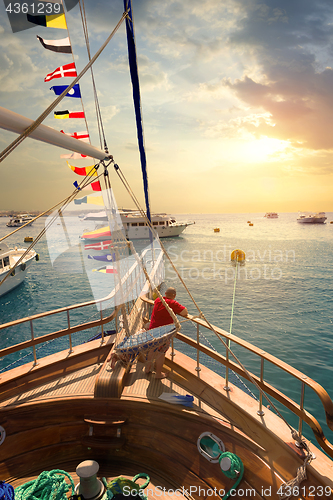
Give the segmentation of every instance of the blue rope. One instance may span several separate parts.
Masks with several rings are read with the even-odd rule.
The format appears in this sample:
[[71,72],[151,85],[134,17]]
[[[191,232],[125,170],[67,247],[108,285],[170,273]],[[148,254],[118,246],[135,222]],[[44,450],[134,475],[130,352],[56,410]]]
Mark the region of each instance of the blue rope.
[[9,484],[4,482],[5,481],[0,481],[0,500],[14,500],[14,490],[13,486]]

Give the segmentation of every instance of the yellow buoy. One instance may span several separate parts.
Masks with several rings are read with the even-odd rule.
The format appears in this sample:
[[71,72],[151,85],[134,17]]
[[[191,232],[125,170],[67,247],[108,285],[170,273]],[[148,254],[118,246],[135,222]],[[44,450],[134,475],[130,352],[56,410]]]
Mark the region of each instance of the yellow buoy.
[[24,242],[33,242],[33,237],[29,236],[27,236],[24,238]]
[[333,224],[333,221],[330,221],[330,224]]
[[233,262],[237,262],[244,263],[245,261],[245,252],[239,249],[236,249],[232,251],[231,256],[231,261]]
[[253,223],[249,223],[249,226],[253,226],[254,224]]
[[215,233],[220,232],[220,228],[214,228],[214,232],[217,232]]
[[247,223],[251,223],[251,221],[247,221]]

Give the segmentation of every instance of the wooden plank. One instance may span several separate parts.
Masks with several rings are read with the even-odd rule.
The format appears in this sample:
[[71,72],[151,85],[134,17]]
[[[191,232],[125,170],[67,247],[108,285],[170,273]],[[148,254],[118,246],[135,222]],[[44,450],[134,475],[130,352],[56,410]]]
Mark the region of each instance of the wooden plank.
[[0,402],[18,395],[56,379],[60,380],[67,375],[80,370],[91,365],[96,365],[96,371],[100,369],[100,365],[104,362],[112,344],[112,339],[108,339],[102,346],[99,340],[92,341],[75,347],[73,353],[69,354],[67,350],[42,358],[38,361],[38,365],[34,366],[30,363],[14,369],[8,372],[3,373],[0,382]]

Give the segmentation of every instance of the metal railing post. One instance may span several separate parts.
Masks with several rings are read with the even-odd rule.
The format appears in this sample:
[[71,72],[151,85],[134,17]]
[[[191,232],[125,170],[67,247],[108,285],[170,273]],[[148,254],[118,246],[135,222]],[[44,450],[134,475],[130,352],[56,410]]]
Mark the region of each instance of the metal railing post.
[[197,364],[196,368],[195,368],[197,372],[201,371],[200,365],[199,354],[200,353],[199,348],[200,341],[199,340],[199,326],[197,323]]
[[[259,416],[263,416],[265,413],[262,408],[262,402],[263,398],[262,393],[260,390],[259,397],[259,409],[257,412],[257,413]],[[264,372],[264,359],[265,358],[261,357],[261,364],[260,379],[261,383],[263,382]],[[263,350],[261,354],[265,354],[265,352]]]
[[[73,352],[72,343],[71,333],[69,333],[69,353],[71,354]],[[67,314],[68,328],[70,331],[70,317],[69,310],[67,310]]]
[[[227,365],[226,364],[225,382],[224,390],[229,391],[230,389],[228,385],[229,371],[229,369]],[[226,361],[228,364],[229,360],[229,355],[230,343],[230,339],[228,339],[228,348],[226,348]]]
[[[302,382],[301,394],[300,409],[303,410],[304,408],[305,389],[305,384],[306,383]],[[300,438],[302,434],[302,430],[303,420],[300,416],[299,421],[298,431]],[[304,376],[303,378],[304,380],[308,377]]]
[[[102,322],[101,327],[101,345],[103,344],[105,340],[104,339],[104,326]],[[103,317],[102,306],[101,304],[100,311],[100,315],[102,321],[103,319]]]
[[[36,349],[34,344],[33,347],[33,351],[34,361],[33,366],[36,366],[38,364],[37,362]],[[30,321],[31,337],[32,341],[36,340],[34,338],[33,323],[31,319]]]
[[173,361],[174,356],[175,358],[174,347],[174,340],[172,337],[171,344],[171,357]]

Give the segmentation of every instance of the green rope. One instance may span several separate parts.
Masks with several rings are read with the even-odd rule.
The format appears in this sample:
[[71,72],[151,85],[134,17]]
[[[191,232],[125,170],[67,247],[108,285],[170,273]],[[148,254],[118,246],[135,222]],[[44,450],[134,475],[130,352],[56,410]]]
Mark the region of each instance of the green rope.
[[[229,332],[231,336],[232,330],[232,326],[234,311],[235,301],[236,287],[237,275],[238,257],[236,263],[235,275],[234,284],[233,295],[231,312],[230,325],[230,326]],[[229,361],[229,353],[230,351],[232,355],[233,354],[230,348],[231,344],[231,342],[230,338],[229,338],[226,345],[227,349],[226,354],[226,361]],[[227,365],[226,367],[225,378],[226,388],[228,388],[229,378],[229,369]]]
[[[234,286],[232,303],[231,316],[230,323],[230,327],[229,332],[231,335],[232,331],[232,326],[234,311],[235,300],[236,286],[237,274],[238,262],[238,258],[236,262],[235,273]],[[229,342],[230,344],[230,339]]]
[[237,480],[226,495],[224,496],[222,500],[226,500],[230,496],[231,492],[237,488],[239,484],[242,479],[244,471],[244,467],[242,462],[240,458],[236,455],[230,452],[225,452],[220,455],[219,459],[219,463],[221,463],[221,460],[226,457],[230,459],[231,464],[230,469],[226,471],[222,471],[228,478],[233,479],[237,479]]
[[[67,493],[71,487],[74,495],[74,482],[70,475],[64,471],[56,469],[51,471],[45,471],[40,474],[36,480],[32,480],[20,486],[15,489],[15,500],[67,500]],[[70,485],[66,484],[64,475],[70,480]]]

